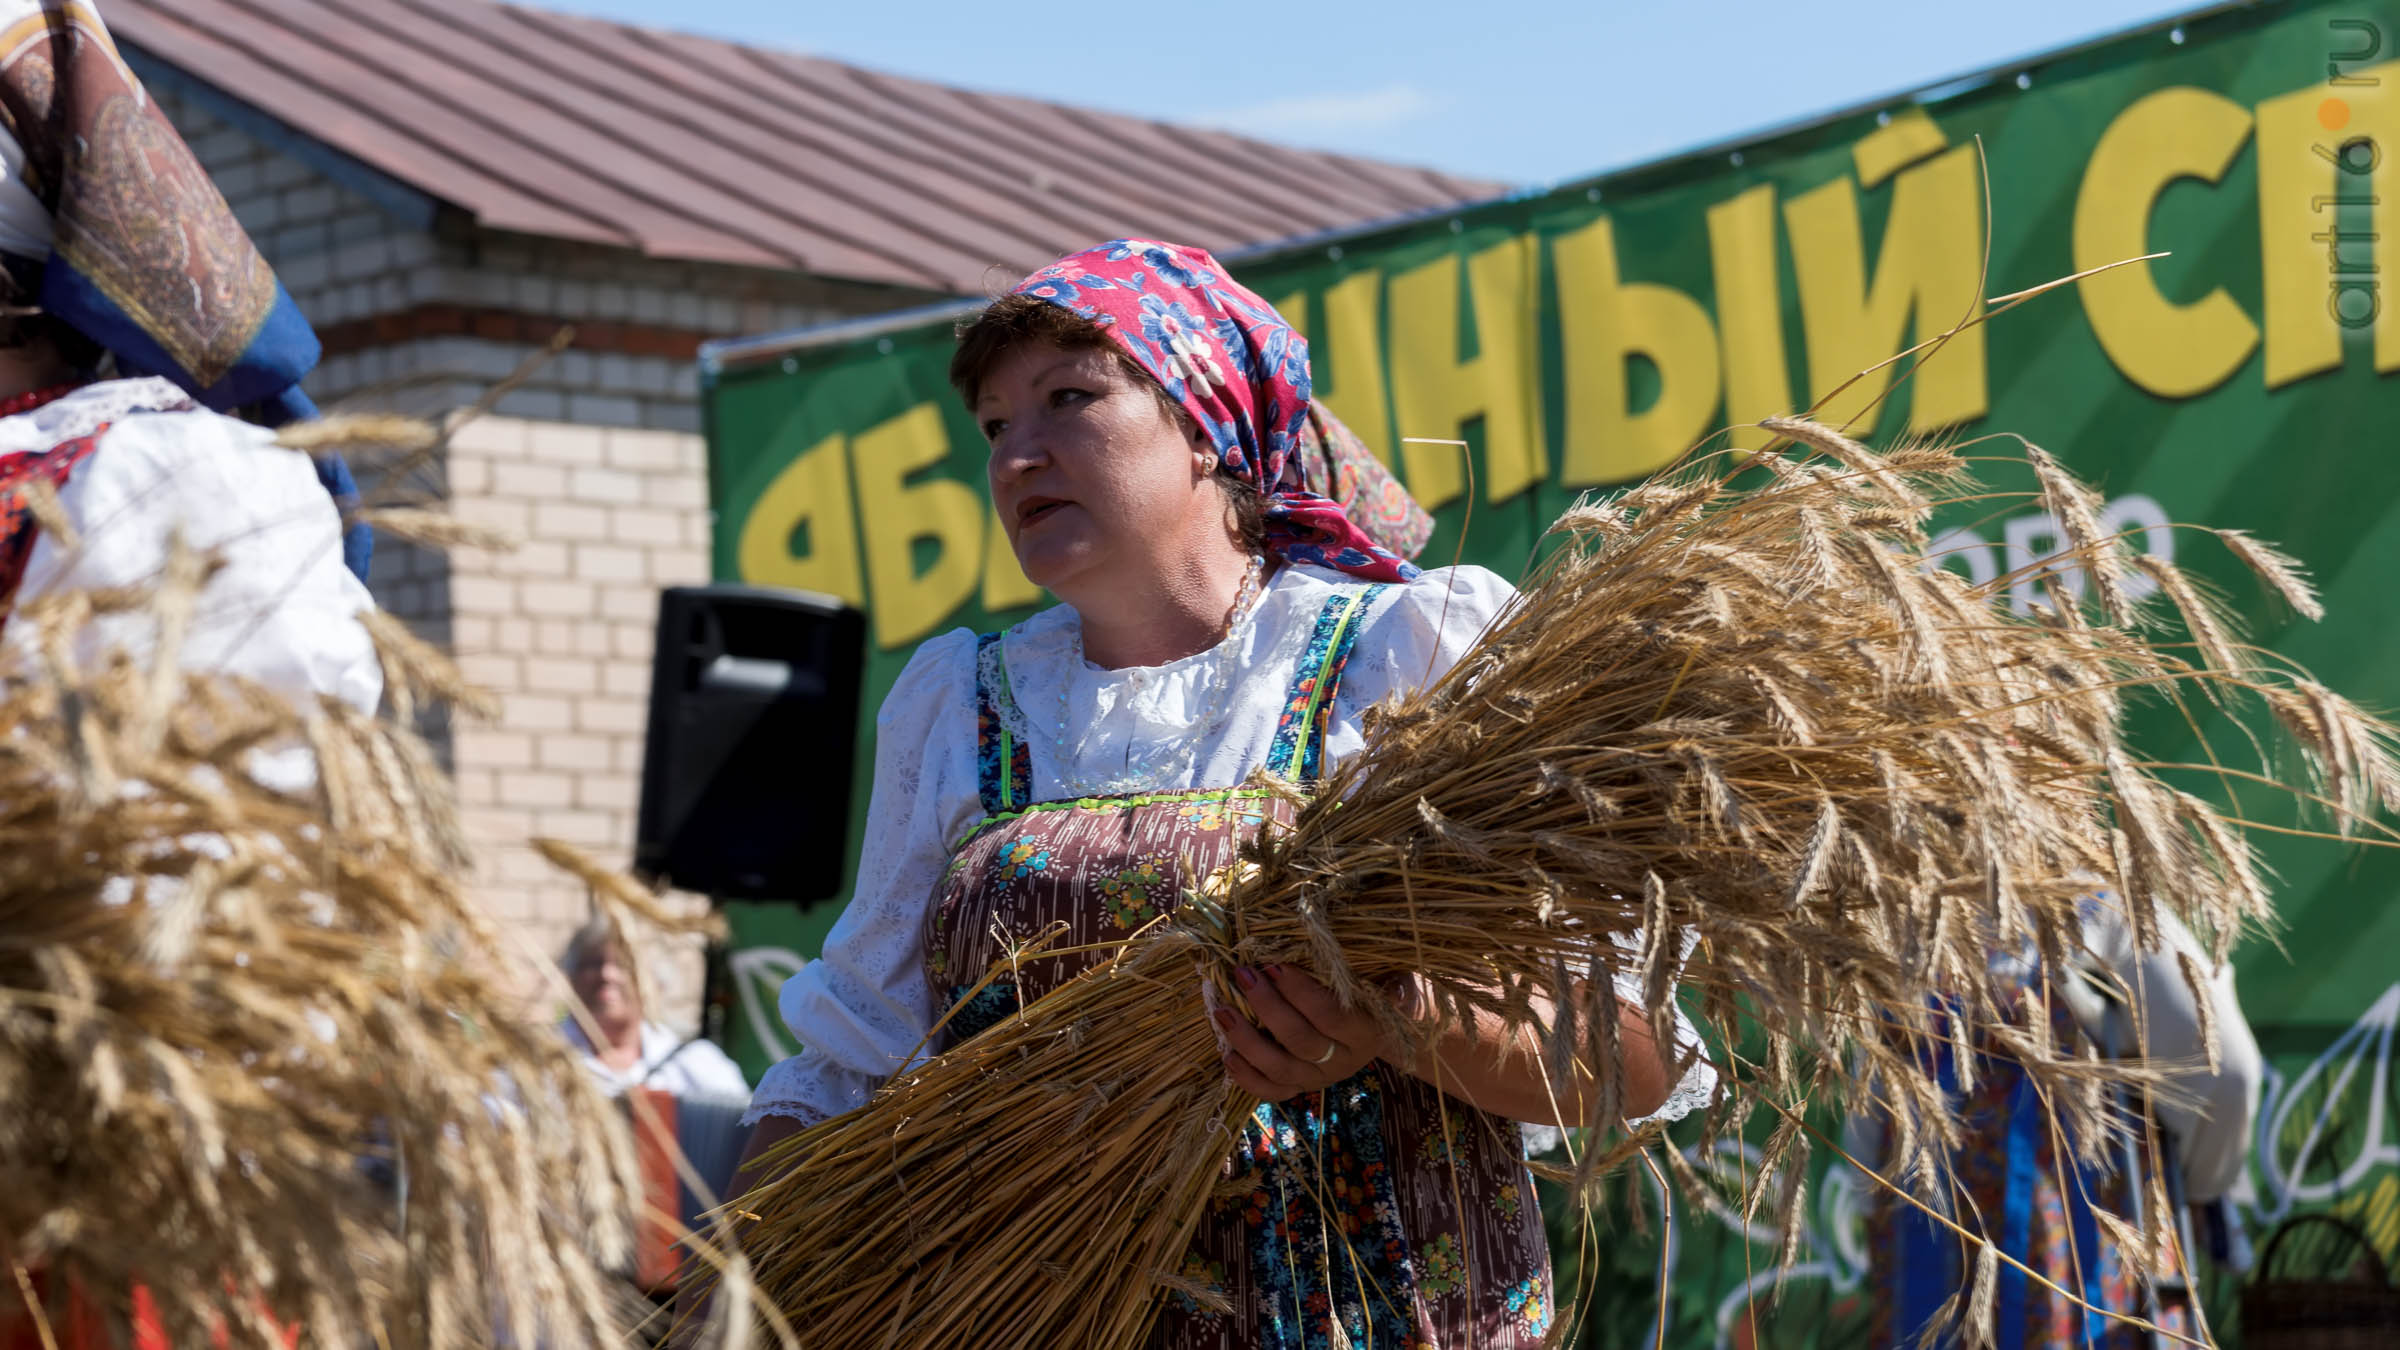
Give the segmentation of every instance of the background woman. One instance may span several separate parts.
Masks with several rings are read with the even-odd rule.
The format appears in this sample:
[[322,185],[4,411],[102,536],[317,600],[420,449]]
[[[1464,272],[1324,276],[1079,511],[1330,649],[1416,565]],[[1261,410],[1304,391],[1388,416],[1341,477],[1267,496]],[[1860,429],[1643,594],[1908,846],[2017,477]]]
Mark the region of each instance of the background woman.
[[[1064,602],[1000,634],[947,633],[922,645],[879,711],[876,780],[855,896],[819,959],[786,984],[780,1010],[806,1051],[769,1071],[754,1098],[752,1157],[802,1125],[860,1106],[1009,946],[1065,925],[1075,946],[1138,930],[1288,807],[1243,783],[1261,770],[1305,786],[1363,744],[1361,711],[1445,673],[1513,594],[1504,580],[1475,567],[1420,573],[1400,555],[1423,545],[1423,517],[1311,400],[1305,340],[1199,249],[1126,239],[1073,255],[1036,273],[966,326],[950,373],[990,444],[990,493],[1024,572]],[[1339,1331],[1380,1344],[1535,1345],[1552,1317],[1548,1256],[1515,1121],[1580,1120],[1581,1101],[1488,1026],[1456,1028],[1430,1057],[1412,1058],[1302,970],[1237,971],[1260,1025],[1216,1011],[1227,1075],[1261,1101],[1228,1165],[1246,1185],[1223,1188],[1181,1273],[1211,1298],[1175,1297],[1154,1339],[1172,1346],[1322,1346]],[[1629,1101],[1679,1116],[1710,1089],[1697,1064],[1673,1093],[1644,1011],[1621,1008]],[[1082,958],[1035,959],[953,1017],[942,1043],[961,1038],[1078,973]],[[1304,488],[1313,478],[1350,486],[1352,511]]]

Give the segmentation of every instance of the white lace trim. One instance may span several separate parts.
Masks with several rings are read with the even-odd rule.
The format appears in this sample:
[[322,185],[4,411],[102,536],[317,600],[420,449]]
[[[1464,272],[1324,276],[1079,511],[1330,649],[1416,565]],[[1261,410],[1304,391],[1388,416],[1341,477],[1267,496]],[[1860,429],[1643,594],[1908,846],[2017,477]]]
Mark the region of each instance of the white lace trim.
[[[1335,576],[1310,569],[1286,566],[1265,583],[1259,600],[1220,644],[1168,664],[1109,670],[1082,659],[1077,615],[1063,605],[1030,617],[978,652],[977,677],[998,696],[996,711],[1005,729],[1031,747],[1035,776],[1071,790],[1104,783],[1111,793],[1176,790],[1197,785],[1196,771],[1232,722],[1265,706],[1278,710]],[[1193,751],[1127,779],[1135,747],[1169,741]],[[1061,689],[1065,694],[1069,734],[1063,741],[1054,725],[1036,726],[1028,703],[1055,717]],[[1237,649],[1233,660],[1224,660],[1229,643]],[[1204,726],[1195,721],[1211,709]]]
[[101,427],[137,413],[188,410],[195,404],[182,389],[160,376],[97,382],[29,411],[0,419],[0,455],[46,451],[63,443],[93,434]]

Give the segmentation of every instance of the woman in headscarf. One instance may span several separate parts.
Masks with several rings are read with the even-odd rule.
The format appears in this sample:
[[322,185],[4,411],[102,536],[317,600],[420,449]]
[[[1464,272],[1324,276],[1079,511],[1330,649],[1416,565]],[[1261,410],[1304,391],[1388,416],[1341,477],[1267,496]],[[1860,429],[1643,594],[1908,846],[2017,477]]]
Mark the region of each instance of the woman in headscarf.
[[[355,492],[344,465],[275,447],[272,432],[230,414],[244,410],[266,424],[314,415],[298,384],[320,353],[313,333],[186,146],[120,56],[94,7],[85,0],[0,0],[0,617],[51,590],[100,590],[155,581],[173,540],[219,559],[191,623],[184,664],[244,675],[298,701],[329,693],[369,712],[380,697],[380,673],[357,613],[373,605],[364,587],[368,532],[341,519]],[[90,653],[146,641],[146,618],[122,616],[95,622],[83,636]],[[49,538],[28,508],[27,487],[38,481],[53,489],[74,539]],[[29,625],[11,625],[0,638],[22,646]]]
[[[1365,709],[1442,676],[1512,596],[1507,582],[1478,567],[1420,572],[1403,556],[1424,544],[1425,518],[1311,398],[1306,341],[1200,249],[1126,239],[1076,254],[1036,273],[965,326],[950,374],[990,444],[989,488],[1020,565],[1063,602],[1000,634],[948,633],[921,646],[880,709],[875,785],[855,895],[822,955],[784,987],[780,1012],[806,1050],[768,1072],[753,1100],[753,1157],[798,1127],[860,1106],[1009,947],[1066,925],[1071,948],[1125,935],[1167,909],[1260,829],[1287,823],[1282,799],[1237,786],[1261,771],[1306,788],[1363,744]],[[1183,1273],[1229,1299],[1230,1316],[1177,1296],[1153,1338],[1160,1346],[1537,1345],[1552,1319],[1549,1260],[1516,1122],[1580,1121],[1582,1104],[1486,1025],[1457,1029],[1430,1059],[1413,1059],[1304,970],[1237,971],[1258,1025],[1222,1009],[1213,1013],[1228,1076],[1261,1101],[1227,1165],[1245,1181],[1206,1216]],[[1705,1068],[1674,1088],[1638,999],[1617,994],[1634,1109],[1679,1114],[1708,1092]],[[956,1012],[936,1051],[1077,974],[1083,958],[1036,959]],[[1306,489],[1310,481],[1349,488],[1350,509]]]

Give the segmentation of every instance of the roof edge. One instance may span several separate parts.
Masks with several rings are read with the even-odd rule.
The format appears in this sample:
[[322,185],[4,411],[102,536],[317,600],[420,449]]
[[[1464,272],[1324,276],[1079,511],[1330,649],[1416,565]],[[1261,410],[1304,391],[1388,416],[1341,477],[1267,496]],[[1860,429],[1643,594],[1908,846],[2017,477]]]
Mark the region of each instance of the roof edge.
[[[1551,183],[1507,189],[1488,197],[1410,210],[1385,219],[1332,228],[1251,244],[1223,256],[1228,265],[1270,260],[1504,202],[1600,186],[1628,178],[1647,177],[1677,165],[1721,157],[1736,149],[1779,139],[1907,103],[1932,106],[2005,77],[2146,35],[2241,13],[2275,8],[2280,0],[2223,0],[2176,14],[2133,24],[2056,48],[2016,56],[1957,75],[1762,127],[1757,130]],[[711,342],[700,349],[704,382],[725,368],[751,365],[785,353],[877,336],[971,309],[984,301],[924,306],[889,314]]]

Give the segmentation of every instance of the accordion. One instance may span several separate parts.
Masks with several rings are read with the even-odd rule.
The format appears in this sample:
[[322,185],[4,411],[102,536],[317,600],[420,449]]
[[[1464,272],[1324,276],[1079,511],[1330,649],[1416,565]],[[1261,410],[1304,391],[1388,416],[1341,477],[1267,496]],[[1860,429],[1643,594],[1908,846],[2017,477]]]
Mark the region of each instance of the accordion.
[[[750,1102],[746,1096],[679,1096],[654,1089],[632,1088],[621,1101],[632,1120],[644,1184],[644,1214],[636,1244],[635,1282],[648,1291],[661,1292],[674,1289],[685,1254],[678,1240],[684,1231],[705,1232],[705,1214],[731,1197],[726,1195],[750,1132],[739,1123]],[[679,1158],[688,1164],[689,1173],[676,1165]]]

